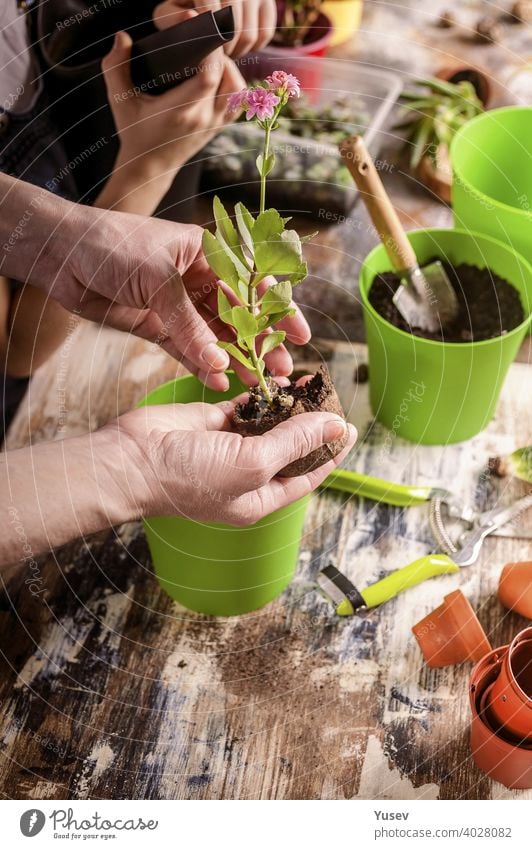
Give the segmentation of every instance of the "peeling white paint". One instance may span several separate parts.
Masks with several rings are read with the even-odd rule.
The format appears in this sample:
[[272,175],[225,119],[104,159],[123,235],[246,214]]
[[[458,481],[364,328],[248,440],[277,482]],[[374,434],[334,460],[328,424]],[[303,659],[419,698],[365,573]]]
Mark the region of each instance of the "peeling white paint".
[[380,742],[376,736],[369,734],[365,758],[361,774],[358,793],[355,798],[363,799],[436,800],[440,794],[437,784],[429,783],[416,788],[410,780],[394,767],[390,769],[390,764],[384,753]]

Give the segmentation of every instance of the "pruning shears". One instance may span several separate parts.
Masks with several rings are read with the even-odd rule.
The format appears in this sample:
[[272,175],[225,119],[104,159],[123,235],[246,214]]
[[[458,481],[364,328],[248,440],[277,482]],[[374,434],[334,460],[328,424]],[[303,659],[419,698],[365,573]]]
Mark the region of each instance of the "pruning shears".
[[[325,480],[324,487],[354,494],[396,506],[406,507],[430,502],[430,524],[438,546],[443,551],[422,556],[411,563],[389,574],[377,582],[363,589],[358,589],[332,562],[318,574],[318,586],[327,598],[335,605],[336,613],[341,616],[348,616],[362,610],[377,607],[408,589],[436,576],[455,573],[477,561],[484,539],[517,518],[532,506],[532,493],[516,501],[508,507],[498,508],[479,514],[469,508],[459,505],[450,492],[442,488],[402,485],[344,470],[336,470]],[[466,524],[466,529],[455,542],[452,538],[446,524],[447,519],[458,520]]]

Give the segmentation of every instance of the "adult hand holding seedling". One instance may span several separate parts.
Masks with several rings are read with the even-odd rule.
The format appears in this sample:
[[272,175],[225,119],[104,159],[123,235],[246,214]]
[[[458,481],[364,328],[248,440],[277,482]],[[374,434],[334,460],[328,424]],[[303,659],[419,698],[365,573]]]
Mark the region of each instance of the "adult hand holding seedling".
[[[249,525],[308,494],[319,486],[327,476],[342,460],[355,442],[356,429],[332,413],[304,413],[279,425],[264,435],[245,438],[231,431],[235,405],[242,401],[242,397],[230,401],[214,404],[193,403],[143,407],[121,417],[104,428],[119,445],[132,502],[132,510],[138,515],[179,515],[199,521],[216,521],[238,526]],[[277,477],[277,473],[285,466],[304,457],[324,444],[343,438],[347,433],[348,441],[342,453],[315,471],[293,478]]]
[[[181,515],[200,521],[218,521],[240,526],[248,525],[314,491],[345,455],[356,439],[355,429],[330,413],[302,414],[259,437],[247,438],[228,432],[236,401],[211,405],[202,403],[141,408],[126,414],[94,433],[0,454],[0,512],[8,517],[0,543],[0,565],[25,560],[41,552],[115,524],[155,515]],[[345,434],[348,427],[348,443],[343,453],[316,471],[290,479],[275,476],[282,466],[301,457],[330,440]]]
[[[217,345],[228,330],[218,316],[217,296],[218,279],[207,263],[201,247],[203,229],[193,225],[186,225],[72,204],[23,182],[0,174],[0,199],[3,213],[0,219],[0,244],[2,248],[2,273],[21,281],[27,281],[44,290],[68,309],[85,318],[102,323],[158,343],[213,389],[223,391],[229,386],[224,372],[230,364],[229,354]],[[302,345],[310,336],[308,324],[297,310],[284,325],[289,339]],[[271,372],[277,376],[289,375],[293,364],[285,349],[274,351],[267,362]]]

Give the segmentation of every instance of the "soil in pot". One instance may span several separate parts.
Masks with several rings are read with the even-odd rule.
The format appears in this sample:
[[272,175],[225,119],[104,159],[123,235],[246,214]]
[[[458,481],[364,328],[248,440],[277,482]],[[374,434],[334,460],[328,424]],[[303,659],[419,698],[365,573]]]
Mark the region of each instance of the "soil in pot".
[[439,331],[433,332],[410,326],[401,315],[393,302],[393,296],[401,283],[400,277],[395,272],[388,272],[378,275],[373,282],[369,292],[369,301],[377,312],[385,319],[397,328],[423,338],[450,343],[476,342],[501,336],[517,327],[525,318],[523,309],[518,292],[510,283],[497,275],[487,268],[481,269],[467,263],[454,266],[447,262],[441,261],[456,292],[460,307],[456,319],[446,327]]
[[[270,379],[268,385],[273,396],[273,405],[269,404],[259,387],[254,387],[250,392],[247,402],[236,407],[233,423],[235,430],[243,436],[255,436],[263,434],[292,417],[305,412],[331,412],[346,419],[326,365],[322,364],[313,377],[305,383],[292,383],[286,387],[280,387]],[[305,457],[291,463],[282,469],[279,474],[286,477],[291,477],[309,473],[337,456],[346,445],[348,437],[347,433],[342,439],[325,444]]]

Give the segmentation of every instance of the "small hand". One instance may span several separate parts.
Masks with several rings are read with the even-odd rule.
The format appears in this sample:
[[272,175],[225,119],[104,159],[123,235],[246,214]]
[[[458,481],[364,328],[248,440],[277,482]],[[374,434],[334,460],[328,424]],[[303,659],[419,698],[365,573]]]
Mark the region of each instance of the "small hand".
[[118,32],[111,52],[103,59],[102,64],[109,102],[119,137],[120,150],[114,170],[132,168],[154,180],[162,174],[172,178],[177,170],[201,149],[231,119],[227,112],[228,95],[246,85],[235,64],[219,49],[206,58],[193,76],[161,95],[155,96],[147,92],[140,92],[134,89],[129,68],[132,42],[129,34]]
[[276,4],[274,0],[167,0],[158,5],[154,10],[153,17],[156,26],[161,29],[165,29],[183,20],[183,12],[191,7],[198,13],[216,10],[231,5],[235,21],[235,38],[226,46],[226,54],[238,57],[250,52],[260,50],[270,42],[274,34],[277,18]]

